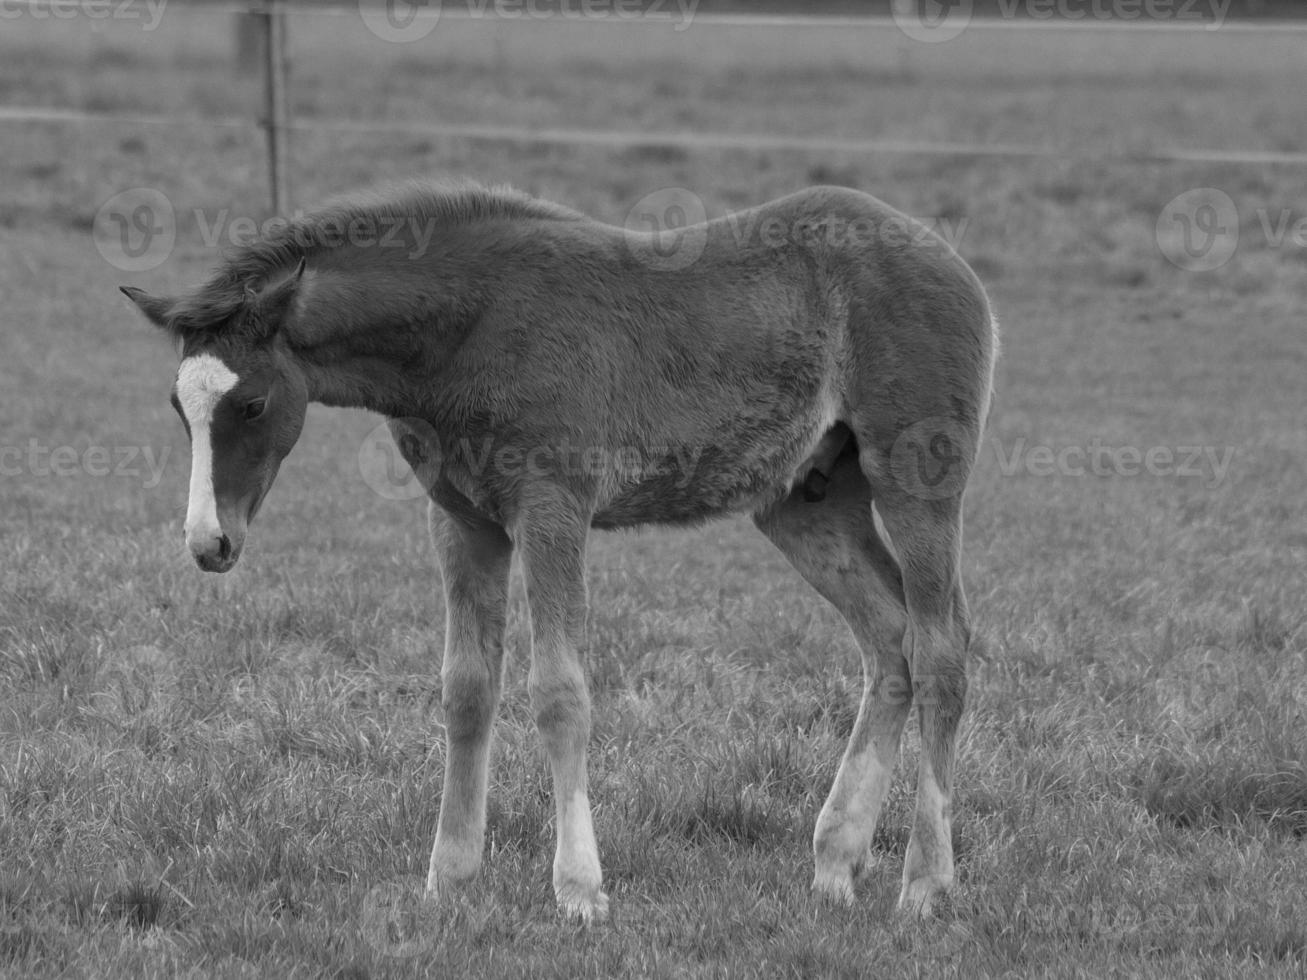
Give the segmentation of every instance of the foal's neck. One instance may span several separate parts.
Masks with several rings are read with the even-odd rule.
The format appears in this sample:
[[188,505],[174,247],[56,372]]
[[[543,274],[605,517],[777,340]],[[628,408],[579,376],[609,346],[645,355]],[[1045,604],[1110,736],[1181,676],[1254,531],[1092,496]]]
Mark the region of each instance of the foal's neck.
[[439,275],[425,262],[400,262],[385,266],[377,262],[341,263],[307,271],[304,289],[296,307],[293,352],[307,379],[310,400],[333,406],[363,408],[393,417],[411,416],[432,419],[444,412],[442,375],[448,370],[452,354],[477,318],[479,286],[451,267],[441,268]]

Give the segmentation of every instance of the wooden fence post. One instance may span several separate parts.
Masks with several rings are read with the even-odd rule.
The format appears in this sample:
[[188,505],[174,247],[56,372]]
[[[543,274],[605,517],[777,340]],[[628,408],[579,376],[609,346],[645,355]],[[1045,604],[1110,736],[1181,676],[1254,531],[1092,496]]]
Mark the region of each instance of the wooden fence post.
[[257,12],[263,22],[265,62],[265,101],[263,122],[267,137],[268,153],[270,206],[274,215],[287,215],[291,206],[289,176],[289,147],[286,57],[286,32],[283,0],[263,0],[263,5]]

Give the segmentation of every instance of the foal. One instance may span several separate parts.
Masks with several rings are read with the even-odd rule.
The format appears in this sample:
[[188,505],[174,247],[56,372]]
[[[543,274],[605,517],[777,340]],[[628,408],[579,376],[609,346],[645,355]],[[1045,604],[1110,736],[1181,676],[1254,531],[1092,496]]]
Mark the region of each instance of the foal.
[[491,729],[501,691],[510,559],[517,552],[525,579],[531,634],[530,701],[551,766],[557,813],[555,894],[563,912],[591,921],[607,912],[585,774],[591,707],[578,654],[586,617],[585,549],[589,529],[688,523],[746,511],[810,584],[842,613],[862,650],[865,686],[853,734],[815,830],[815,890],[840,901],[853,899],[853,875],[868,850],[914,695],[923,732],[915,810],[899,906],[922,914],[953,881],[950,799],[970,628],[960,575],[963,486],[974,461],[989,403],[997,334],[976,276],[944,242],[872,197],[848,189],[816,188],[683,231],[697,251],[686,261],[667,262],[657,240],[506,189],[414,186],[338,201],[234,252],[205,285],[178,299],[123,289],[148,318],[179,339],[183,355],[172,398],[193,442],[186,544],[201,568],[222,573],[236,564],[250,523],[301,429],[308,401],[382,412],[430,497],[430,526],[442,573],[448,617],[442,676],[448,752],[439,818],[426,886],[432,892],[475,874],[482,860]]

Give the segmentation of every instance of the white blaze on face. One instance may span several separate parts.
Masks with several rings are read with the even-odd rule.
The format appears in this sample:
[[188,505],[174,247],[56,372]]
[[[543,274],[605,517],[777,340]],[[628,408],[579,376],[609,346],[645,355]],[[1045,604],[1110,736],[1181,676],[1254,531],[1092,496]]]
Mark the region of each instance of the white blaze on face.
[[193,553],[208,551],[212,542],[223,535],[218,517],[213,478],[213,453],[211,439],[211,425],[215,408],[224,396],[235,387],[239,379],[231,369],[213,354],[203,354],[186,358],[180,365],[176,385],[177,397],[190,429],[192,461],[185,532],[187,545]]

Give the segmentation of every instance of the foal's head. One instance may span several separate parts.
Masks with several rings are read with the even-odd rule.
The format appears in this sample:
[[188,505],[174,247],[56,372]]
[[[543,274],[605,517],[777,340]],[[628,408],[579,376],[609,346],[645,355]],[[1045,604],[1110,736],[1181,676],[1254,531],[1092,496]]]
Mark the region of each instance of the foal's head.
[[122,289],[150,321],[173,334],[180,343],[182,358],[170,398],[191,440],[192,460],[185,534],[187,546],[202,570],[228,572],[238,561],[247,531],[277,473],[280,464],[297,441],[303,425],[308,398],[304,373],[293,360],[281,328],[290,311],[303,269],[303,261],[298,268],[274,281],[248,285],[237,283],[211,284],[190,296],[179,298],[155,297],[129,286]]

